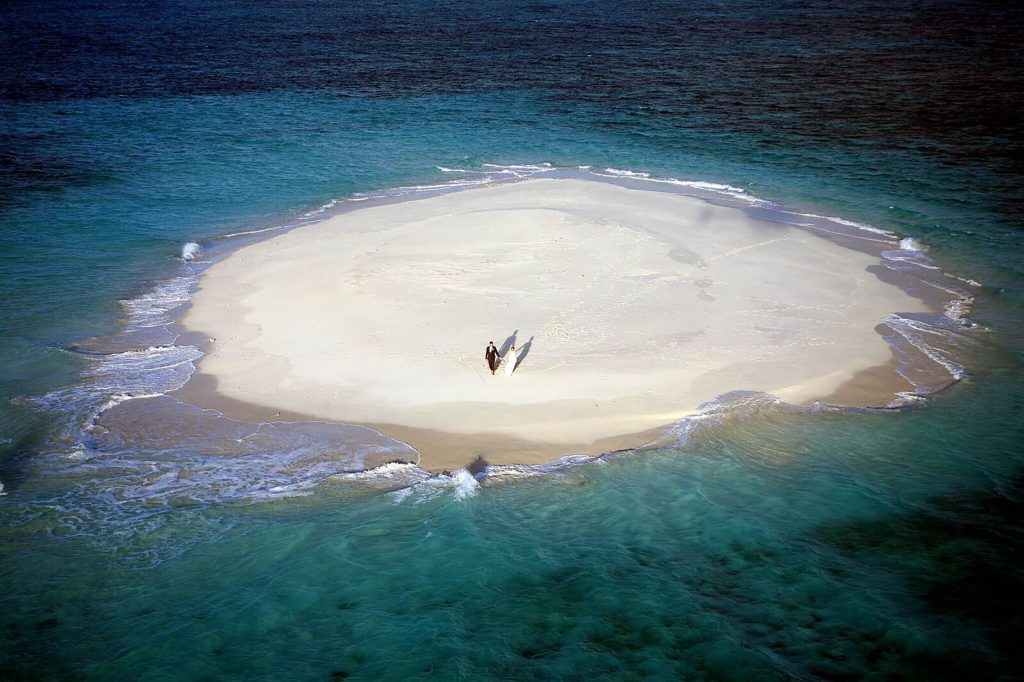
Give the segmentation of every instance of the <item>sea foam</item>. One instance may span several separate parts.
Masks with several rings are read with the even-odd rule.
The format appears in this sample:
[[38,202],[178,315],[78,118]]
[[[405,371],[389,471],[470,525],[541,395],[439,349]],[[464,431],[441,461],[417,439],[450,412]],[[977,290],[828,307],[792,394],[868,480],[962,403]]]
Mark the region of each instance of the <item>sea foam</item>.
[[924,252],[928,250],[928,247],[912,237],[905,237],[900,240],[899,247],[901,251]]
[[199,244],[195,242],[188,242],[183,245],[180,258],[184,261],[192,261],[197,257],[201,250],[201,248]]

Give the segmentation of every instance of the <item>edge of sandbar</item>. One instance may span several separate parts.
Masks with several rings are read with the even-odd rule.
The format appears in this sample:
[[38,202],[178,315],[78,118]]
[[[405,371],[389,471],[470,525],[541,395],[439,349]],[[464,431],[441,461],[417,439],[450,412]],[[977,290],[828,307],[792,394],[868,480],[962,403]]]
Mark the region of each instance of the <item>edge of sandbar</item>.
[[[422,456],[418,466],[433,472],[454,470],[465,466],[482,455],[482,445],[486,443],[488,455],[498,464],[543,464],[571,455],[598,455],[619,450],[640,448],[650,443],[673,427],[677,421],[654,429],[581,444],[549,443],[515,438],[502,434],[482,432],[469,434],[458,434],[392,424],[358,423],[400,441],[417,440],[415,448]],[[894,350],[888,363],[862,370],[829,395],[803,402],[803,406],[822,403],[842,408],[887,408],[902,394],[915,392],[915,387],[897,371],[901,364]],[[329,421],[302,413],[277,410],[230,397],[218,391],[216,377],[201,371],[201,360],[195,372],[181,388],[170,393],[175,398],[198,407],[216,410],[231,418],[259,422]],[[887,271],[884,278],[926,304],[936,312],[941,312],[940,301],[948,301],[933,291],[924,290],[915,285],[901,286],[892,280],[905,278]],[[184,328],[181,322],[192,301],[175,313],[175,327],[206,355],[216,342],[198,330]],[[246,239],[246,245],[271,239],[281,233],[276,231],[258,239]],[[392,198],[395,203],[429,198],[422,196]],[[678,190],[650,187],[645,189],[694,196]],[[824,238],[850,248],[850,238],[831,239]],[[598,177],[588,179],[597,182],[625,183]],[[237,249],[229,247],[223,250],[221,257],[226,257]],[[878,255],[878,247],[857,249]],[[700,200],[711,201],[705,197],[696,196]]]

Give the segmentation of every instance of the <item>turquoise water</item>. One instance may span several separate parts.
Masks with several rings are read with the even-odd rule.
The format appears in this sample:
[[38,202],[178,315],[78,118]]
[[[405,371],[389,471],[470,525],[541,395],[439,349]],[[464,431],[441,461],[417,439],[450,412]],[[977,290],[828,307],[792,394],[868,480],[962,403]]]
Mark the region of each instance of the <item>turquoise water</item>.
[[[996,562],[1015,560],[1007,542],[1021,488],[1006,457],[1022,436],[1019,426],[996,432],[979,426],[1013,408],[993,386],[960,386],[930,408],[899,415],[809,416],[767,409],[697,433],[685,448],[635,455],[542,478],[486,487],[462,498],[444,481],[386,493],[386,482],[371,486],[323,485],[312,496],[254,505],[187,505],[139,519],[105,518],[103,535],[90,533],[94,520],[64,514],[54,506],[36,505],[37,516],[7,533],[6,593],[8,642],[38,672],[58,677],[78,671],[99,679],[141,673],[158,677],[326,678],[331,671],[392,678],[638,676],[666,679],[703,675],[729,679],[812,677],[830,679],[863,673],[958,677],[986,665],[1010,642],[1000,628],[963,627],[963,622],[986,623],[988,592],[1019,587],[1012,579],[978,584]],[[958,427],[935,434],[936,420]]]
[[[785,679],[1020,677],[1022,500],[1022,251],[1019,12],[985,4],[733,3],[686,9],[671,3],[482,5],[472,14],[441,3],[404,3],[389,10],[294,2],[270,9],[237,1],[210,8],[187,2],[165,13],[44,2],[1,9],[12,38],[3,49],[0,164],[0,477],[1,675],[11,679]],[[945,272],[978,282],[967,326],[950,338],[965,379],[913,408],[895,412],[796,410],[755,397],[698,421],[676,445],[517,477],[433,477],[405,465],[362,477],[331,460],[403,454],[351,427],[258,427],[176,410],[167,398],[128,400],[96,416],[107,403],[184,381],[196,356],[167,335],[164,308],[183,302],[199,264],[181,260],[188,241],[215,253],[224,235],[303,222],[333,201],[409,186],[504,176],[501,166],[618,168],[668,178],[726,184],[789,209],[868,224],[921,242]]]

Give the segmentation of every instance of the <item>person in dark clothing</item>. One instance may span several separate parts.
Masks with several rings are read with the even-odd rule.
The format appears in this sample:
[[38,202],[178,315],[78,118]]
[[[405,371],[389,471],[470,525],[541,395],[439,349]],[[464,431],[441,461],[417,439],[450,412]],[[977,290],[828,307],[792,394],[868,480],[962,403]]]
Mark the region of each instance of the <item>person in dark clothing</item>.
[[485,356],[492,374],[493,376],[498,365],[499,360],[498,351],[493,341],[491,341],[485,352]]

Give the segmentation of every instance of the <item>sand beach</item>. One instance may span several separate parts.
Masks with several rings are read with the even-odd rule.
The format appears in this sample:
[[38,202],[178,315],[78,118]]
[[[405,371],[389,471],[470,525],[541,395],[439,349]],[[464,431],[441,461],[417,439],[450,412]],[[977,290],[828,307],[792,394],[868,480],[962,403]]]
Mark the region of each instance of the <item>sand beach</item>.
[[[602,181],[561,178],[498,184],[449,194],[353,210],[240,249],[208,268],[181,324],[208,340],[208,350],[192,380],[177,394],[182,400],[248,419],[306,418],[364,424],[413,445],[422,455],[421,466],[433,470],[458,468],[477,458],[490,463],[531,463],[643,445],[705,402],[732,390],[764,391],[796,405],[822,400],[853,406],[882,406],[911,386],[894,371],[892,350],[875,327],[893,312],[929,311],[927,304],[868,272],[879,257],[844,247],[799,228],[755,219],[743,211],[676,193],[633,189]],[[514,343],[520,354],[515,374],[489,373],[483,354],[489,340],[504,350]]]

